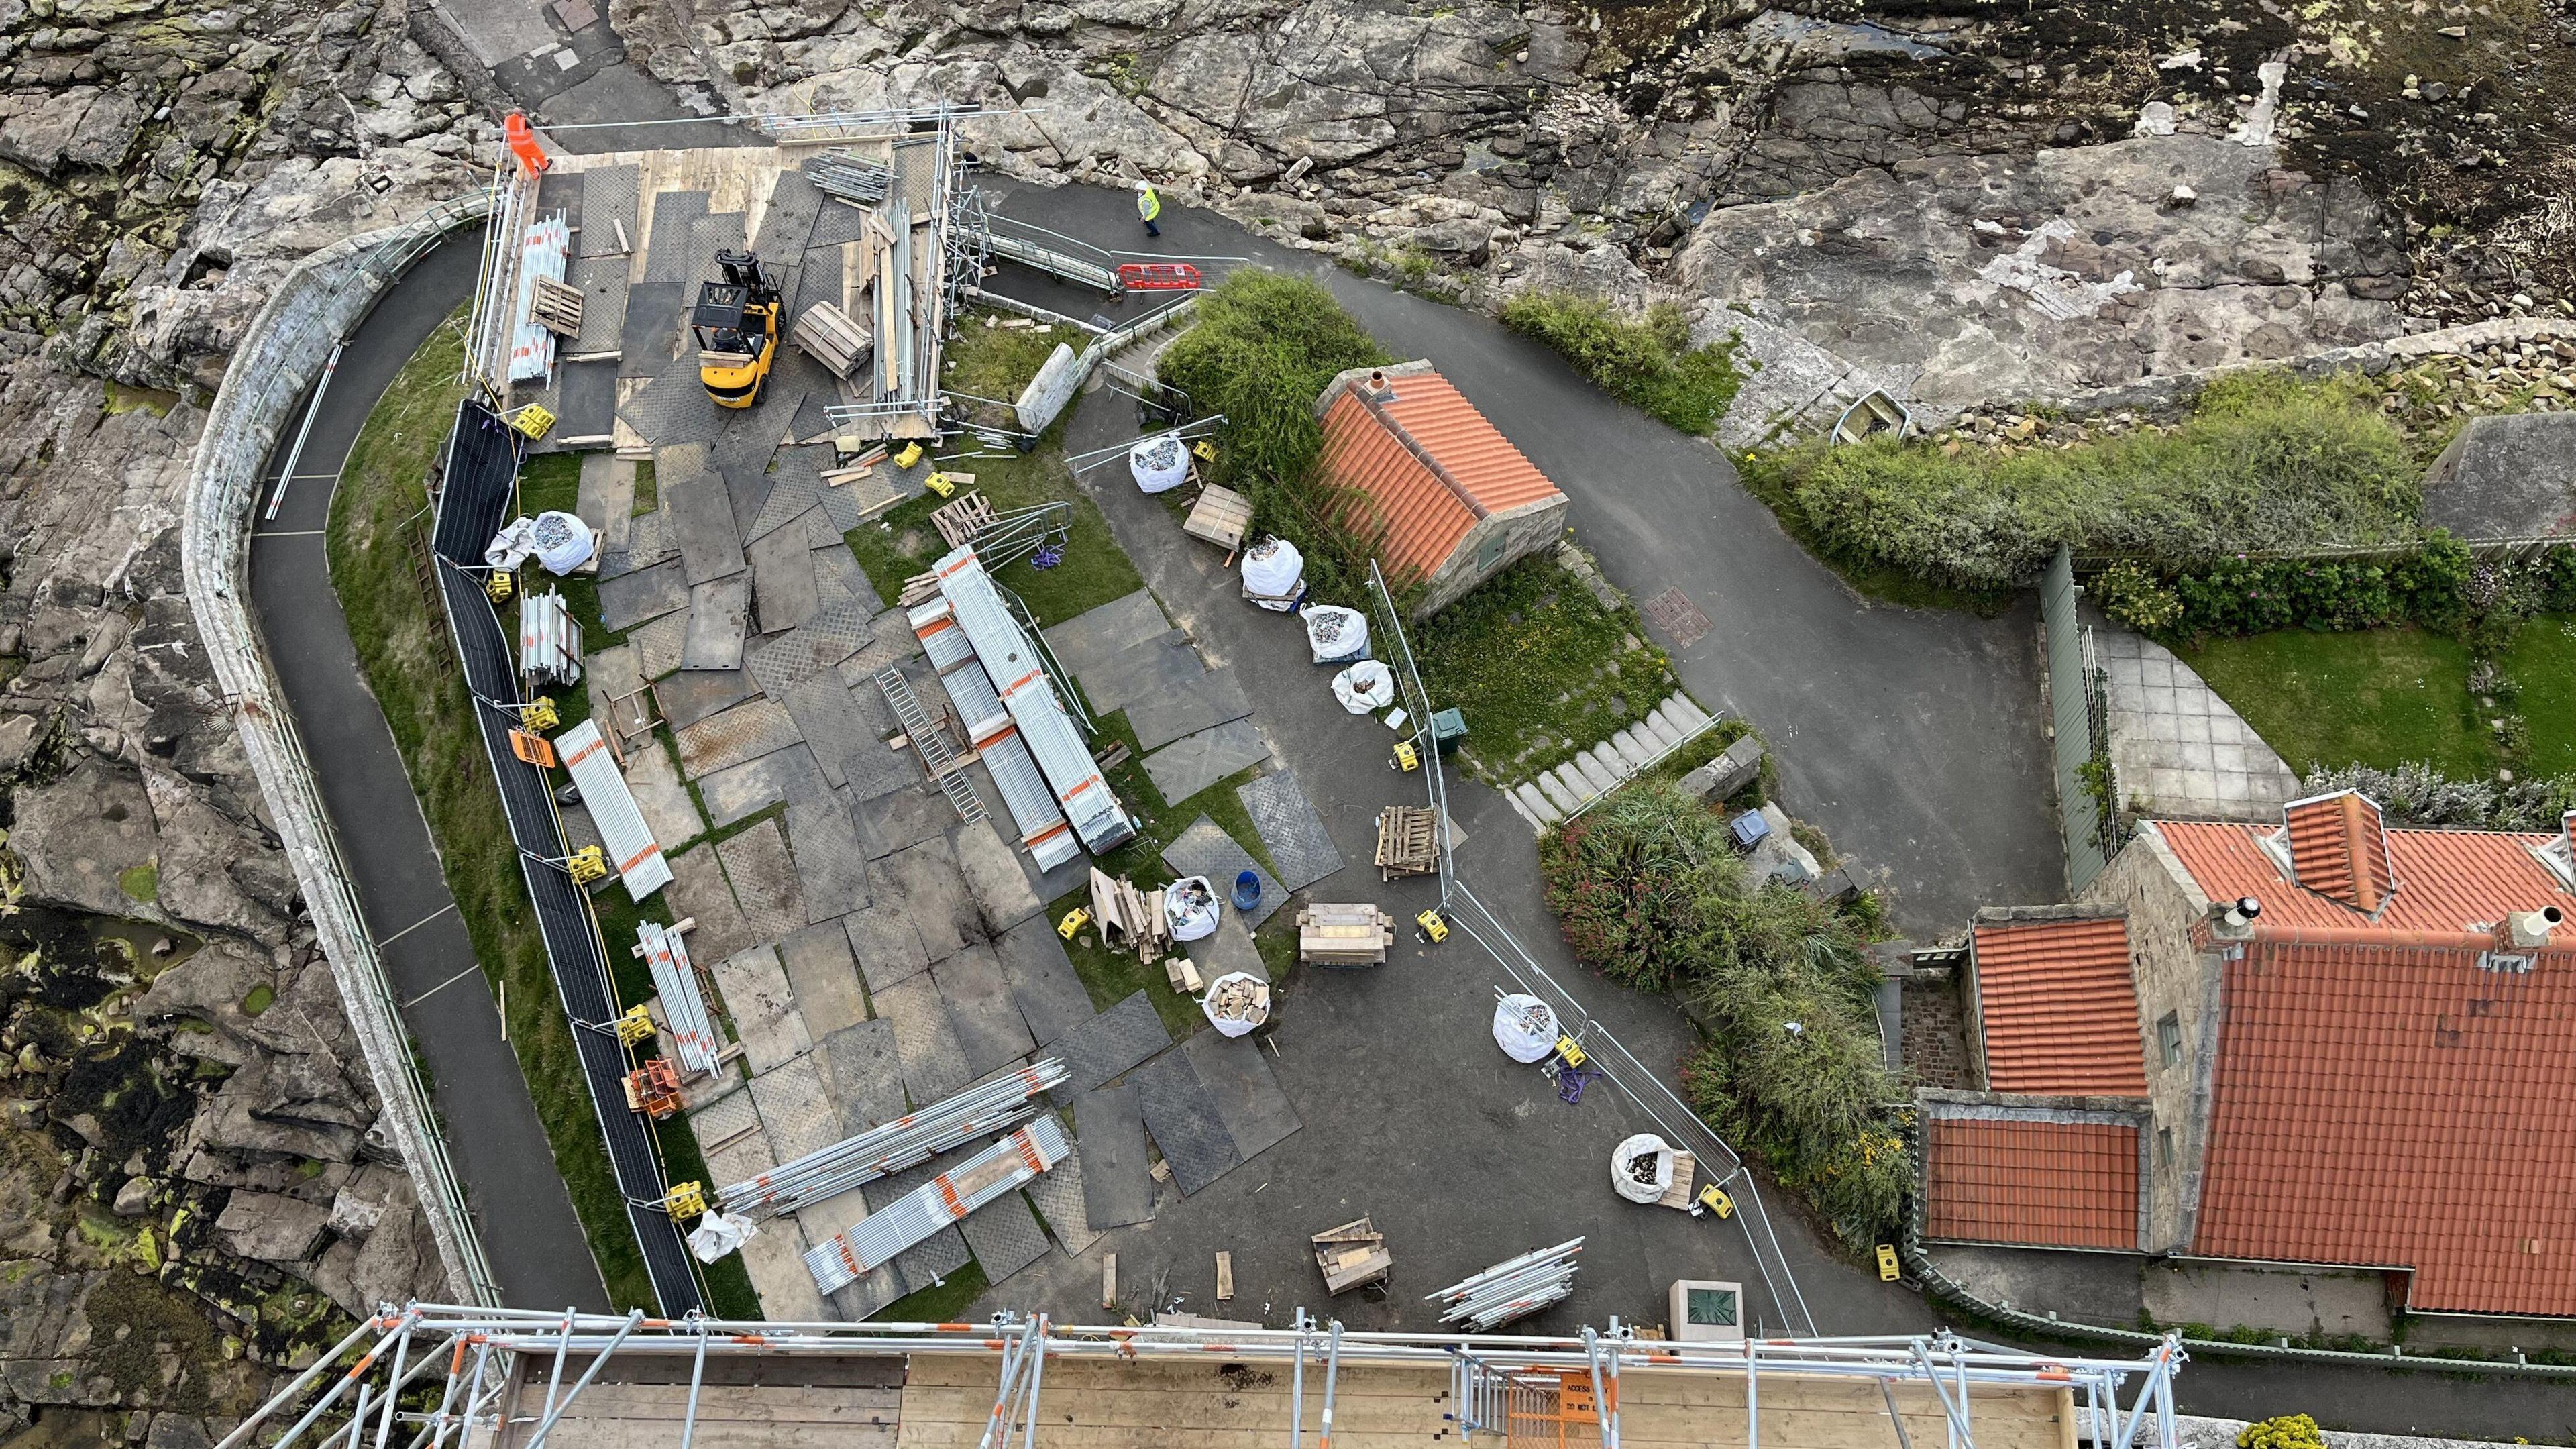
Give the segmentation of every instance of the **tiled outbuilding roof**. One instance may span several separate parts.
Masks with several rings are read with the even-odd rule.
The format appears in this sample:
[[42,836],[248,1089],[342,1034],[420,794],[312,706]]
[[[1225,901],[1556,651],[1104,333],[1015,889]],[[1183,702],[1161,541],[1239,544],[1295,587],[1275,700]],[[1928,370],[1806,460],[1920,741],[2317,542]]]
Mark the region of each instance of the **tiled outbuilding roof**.
[[1933,1116],[1926,1123],[1927,1182],[1925,1235],[1936,1239],[2071,1248],[2133,1250],[2137,1248],[2138,1137],[2136,1127],[2120,1123]]
[[2092,1096],[2145,1096],[2147,1086],[2125,919],[2114,917],[1988,922],[1974,932],[1974,957],[1988,1090],[2005,1093]]
[[2396,885],[2375,915],[2338,898],[2295,884],[2261,843],[2272,828],[2252,824],[2151,822],[2206,897],[2218,902],[2253,896],[2261,901],[2261,926],[2375,926],[2392,931],[2456,932],[2493,925],[2510,912],[2557,905],[2576,922],[2576,895],[2532,853],[2559,838],[2550,834],[2406,829],[2387,830],[2385,837]]
[[1329,484],[1366,493],[1370,502],[1355,510],[1354,526],[1363,534],[1384,529],[1378,553],[1394,569],[1424,576],[1439,567],[1479,518],[1562,497],[1561,491],[1523,455],[1446,379],[1418,365],[1386,374],[1388,396],[1372,398],[1365,376],[1343,378],[1321,421],[1325,441],[1317,468]]

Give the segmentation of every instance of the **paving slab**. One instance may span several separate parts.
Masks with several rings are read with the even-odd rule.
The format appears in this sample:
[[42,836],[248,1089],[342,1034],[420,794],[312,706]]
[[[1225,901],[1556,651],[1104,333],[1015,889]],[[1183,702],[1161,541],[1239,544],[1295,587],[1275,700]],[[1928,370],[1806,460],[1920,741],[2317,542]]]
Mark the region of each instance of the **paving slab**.
[[1041,631],[1048,647],[1062,666],[1079,676],[1132,646],[1165,636],[1171,628],[1149,590],[1140,589]]
[[847,546],[836,538],[828,546],[814,547],[808,552],[817,584],[818,608],[846,602],[874,604],[875,600],[874,585]]
[[[738,1086],[688,1112],[691,1128],[704,1150],[714,1151],[729,1144],[746,1133],[758,1134],[762,1127],[755,1102],[748,1092]],[[708,1185],[716,1187],[742,1178],[727,1178]]]
[[667,855],[684,847],[705,832],[704,820],[659,736],[637,741],[628,751],[624,776],[642,817]]
[[1144,991],[1140,990],[1117,1002],[1091,1020],[1055,1039],[1048,1050],[1063,1061],[1068,1071],[1067,1081],[1054,1091],[1058,1097],[1066,1100],[1116,1079],[1168,1046],[1172,1039]]
[[[666,896],[676,917],[692,917],[697,923],[684,939],[694,963],[712,963],[751,946],[755,940],[724,876],[716,850],[710,845],[665,855],[673,877]],[[633,942],[609,942],[611,949],[622,949]]]
[[1187,734],[1251,715],[1251,705],[1231,665],[1211,670],[1197,678],[1165,686],[1152,695],[1134,700],[1127,707],[1129,721],[1137,736],[1139,748],[1150,752]]
[[960,1225],[966,1242],[986,1274],[988,1283],[998,1284],[1048,1255],[1049,1244],[1024,1195],[1014,1190],[968,1215]]
[[700,796],[706,805],[711,826],[721,829],[788,799],[792,791],[808,789],[819,792],[827,790],[809,752],[800,744],[718,772],[698,782]]
[[845,801],[836,796],[824,800],[791,802],[783,818],[809,922],[837,921],[843,915],[867,907],[872,899],[861,842]]
[[1183,802],[1220,781],[1271,757],[1255,721],[1245,717],[1189,734],[1145,756],[1143,765],[1165,802]]
[[1004,841],[989,816],[985,821],[963,824],[951,839],[954,856],[989,932],[997,935],[1039,914],[1043,907],[1021,863],[1018,851]]
[[1302,1120],[1276,1081],[1265,1053],[1254,1037],[1228,1038],[1212,1030],[1193,1035],[1180,1044],[1212,1101],[1240,1160],[1248,1162],[1302,1127]]
[[1242,914],[1229,909],[1221,914],[1217,929],[1210,935],[1184,945],[1184,950],[1204,981],[1213,981],[1222,975],[1238,972],[1251,975],[1267,984],[1271,979],[1257,947],[1242,920]]
[[774,1151],[782,1162],[825,1149],[842,1139],[837,1112],[833,1108],[822,1055],[809,1051],[752,1078],[749,1088]]
[[[1205,876],[1222,900],[1224,914],[1244,914],[1248,928],[1255,930],[1286,902],[1287,893],[1275,878],[1204,813],[1163,851],[1163,861],[1179,876]],[[1238,874],[1245,870],[1252,870],[1262,885],[1262,896],[1252,911],[1237,913],[1230,898]]]
[[554,395],[552,406],[557,418],[555,433],[559,437],[606,436],[612,434],[616,413],[617,363],[604,359],[585,362],[558,362],[552,378]]
[[824,670],[771,693],[791,715],[799,732],[813,752],[826,780],[837,787],[848,780],[850,757],[861,754],[882,755],[888,751],[868,715],[855,704],[852,691],[831,670]]
[[742,670],[682,670],[657,679],[652,687],[659,712],[672,730],[682,729],[746,699],[755,693],[749,678]]
[[576,509],[578,516],[595,532],[600,553],[621,553],[627,550],[633,514],[634,460],[618,458],[612,451],[594,451],[581,454]]
[[907,912],[896,906],[873,905],[843,917],[843,926],[870,993],[877,994],[926,970],[930,961]]
[[649,282],[629,284],[619,335],[621,379],[653,379],[668,369],[680,350],[682,328],[679,320],[685,287],[679,282],[659,283]]
[[632,643],[620,643],[587,655],[583,662],[582,683],[591,704],[592,717],[604,721],[610,720],[612,699],[639,691],[644,686],[637,657]]
[[801,529],[774,531],[751,542],[746,550],[752,570],[760,631],[766,635],[807,623],[820,607],[810,552]]
[[843,928],[837,918],[790,933],[780,943],[780,960],[809,1036],[818,1041],[869,1019],[863,991]]
[[836,1030],[824,1039],[824,1054],[832,1074],[843,1137],[852,1136],[902,1116],[907,1111],[895,1029],[891,1020],[874,1019]]
[[742,662],[750,598],[749,580],[739,575],[690,587],[690,616],[683,647],[682,669],[707,671],[738,669]]
[[1140,1098],[1137,1087],[1124,1085],[1087,1091],[1074,1099],[1073,1110],[1077,1139],[1086,1159],[1082,1173],[1085,1224],[1093,1233],[1152,1220],[1154,1194]]
[[1092,1019],[1096,1013],[1051,924],[1042,916],[1034,916],[1012,927],[994,942],[994,950],[1033,1040],[1041,1049]]
[[930,961],[935,964],[953,954],[967,942],[984,938],[980,915],[946,838],[926,840],[870,864],[870,888],[874,902],[903,910],[911,920]]
[[924,1107],[969,1085],[977,1074],[971,1070],[938,983],[925,972],[872,994],[878,1016],[894,1023],[898,1057],[910,1101],[915,1108]]
[[811,1048],[812,1044],[794,1007],[793,997],[773,946],[764,943],[730,955],[715,964],[710,971],[754,1075],[771,1070]]
[[598,590],[603,624],[612,631],[624,631],[640,623],[688,607],[689,592],[681,567],[675,560],[601,581]]
[[969,1067],[980,1078],[1028,1055],[1036,1045],[1018,1007],[1008,979],[989,944],[979,941],[966,946],[930,968],[931,978],[936,982]]
[[685,640],[687,615],[683,612],[675,612],[650,621],[629,631],[629,642],[635,648],[639,671],[645,680],[656,680],[678,669]]
[[807,1247],[798,1233],[786,1230],[784,1224],[757,1233],[741,1248],[741,1259],[765,1312],[784,1315],[812,1315],[804,1321],[819,1321],[826,1316],[815,1282],[801,1256]]
[[672,732],[683,772],[691,778],[700,778],[796,744],[801,738],[784,708],[766,697],[753,697]]
[[1081,1256],[1100,1236],[1090,1229],[1084,1188],[1085,1174],[1080,1148],[1073,1145],[1052,1169],[1034,1179],[1022,1189],[1050,1233],[1068,1256]]
[[807,621],[752,650],[750,668],[763,689],[774,693],[817,673],[829,671],[874,639],[873,619],[879,611],[871,599],[842,601],[828,608],[818,607]]
[[722,841],[717,848],[755,941],[775,941],[803,927],[807,921],[797,877],[779,822],[772,817]]
[[1198,1192],[1241,1163],[1213,1097],[1200,1078],[1191,1057],[1184,1052],[1166,1052],[1130,1074],[1149,1133],[1171,1168],[1173,1180],[1185,1196]]
[[1237,787],[1237,794],[1250,816],[1275,867],[1281,886],[1294,893],[1340,870],[1345,864],[1320,817],[1292,770],[1282,769]]

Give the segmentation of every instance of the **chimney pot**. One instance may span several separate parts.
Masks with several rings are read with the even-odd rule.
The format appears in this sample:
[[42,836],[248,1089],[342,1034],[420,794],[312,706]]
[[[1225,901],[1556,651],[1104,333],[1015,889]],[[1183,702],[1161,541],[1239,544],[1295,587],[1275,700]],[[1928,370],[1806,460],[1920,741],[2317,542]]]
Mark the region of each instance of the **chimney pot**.
[[1369,397],[1373,400],[1385,399],[1391,392],[1391,386],[1388,377],[1383,370],[1373,369],[1367,376],[1366,387]]
[[2510,913],[2507,918],[2507,933],[2512,944],[2517,948],[2534,949],[2549,945],[2553,929],[2563,920],[2563,912],[2554,905],[2537,910]]

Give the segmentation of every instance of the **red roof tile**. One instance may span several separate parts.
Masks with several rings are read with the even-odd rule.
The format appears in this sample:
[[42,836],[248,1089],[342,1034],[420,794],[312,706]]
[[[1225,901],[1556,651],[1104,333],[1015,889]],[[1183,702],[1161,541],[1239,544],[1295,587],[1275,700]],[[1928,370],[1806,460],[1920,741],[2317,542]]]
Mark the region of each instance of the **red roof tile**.
[[[2482,969],[2476,945],[2407,945],[2301,939],[2278,925],[2270,898],[2244,959],[2228,963],[2211,1136],[2194,1251],[2205,1256],[2414,1268],[2410,1305],[2420,1311],[2576,1316],[2576,948],[2544,950],[2528,972]],[[2391,911],[2438,900],[2449,915],[2495,916],[2506,899],[2521,909],[2541,899],[2509,885],[2538,887],[2488,842],[2546,838],[2403,831],[2392,833],[2401,885]],[[2446,871],[2421,870],[2408,857],[2413,836]],[[2471,902],[2462,878],[2488,886]]]
[[2019,1094],[2145,1096],[2147,1088],[2125,920],[2114,917],[1980,924],[1973,936],[1988,1090]]
[[1319,474],[1332,484],[1365,492],[1372,501],[1353,522],[1363,533],[1384,527],[1378,552],[1389,564],[1418,575],[1437,569],[1482,514],[1501,513],[1562,496],[1561,491],[1517,450],[1450,382],[1433,372],[1390,376],[1394,396],[1375,407],[1348,389],[1329,405],[1321,424],[1326,441],[1319,461]]
[[2297,883],[2369,914],[2375,914],[2397,884],[2379,805],[2355,791],[2346,791],[2292,802],[2284,808],[2287,842]]
[[2262,902],[2261,927],[2374,925],[2393,931],[2458,932],[2492,926],[2508,912],[2557,905],[2576,920],[2576,899],[2553,873],[2530,853],[2556,838],[2547,834],[2401,829],[2386,832],[2396,886],[2375,918],[2345,902],[2292,884],[2259,842],[2270,828],[2248,824],[2152,822],[2205,895],[2217,902],[2252,895]]
[[1937,1239],[2131,1251],[2137,1248],[2137,1130],[2131,1125],[1933,1116],[1927,1121],[1926,1235]]

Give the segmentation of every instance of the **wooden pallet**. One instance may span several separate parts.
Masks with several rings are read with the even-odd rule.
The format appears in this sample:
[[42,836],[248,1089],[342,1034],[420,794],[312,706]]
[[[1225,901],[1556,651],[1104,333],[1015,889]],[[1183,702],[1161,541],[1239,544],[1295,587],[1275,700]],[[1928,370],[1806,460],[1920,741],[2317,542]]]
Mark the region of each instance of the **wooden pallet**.
[[1221,486],[1209,485],[1203,489],[1183,524],[1184,533],[1218,545],[1232,552],[1239,549],[1251,518],[1251,504],[1243,495]]
[[791,341],[837,378],[849,377],[870,359],[873,343],[867,330],[830,302],[819,302],[806,308],[797,318],[791,330]]
[[1378,816],[1379,831],[1375,859],[1384,880],[1435,873],[1439,867],[1434,811],[1426,807],[1390,806]]
[[551,278],[535,278],[531,301],[531,319],[547,330],[565,338],[578,337],[582,327],[584,295],[580,289]]
[[1317,902],[1298,913],[1300,961],[1310,964],[1345,967],[1383,964],[1393,939],[1393,918],[1371,903],[1339,904]]
[[953,548],[971,545],[979,533],[995,524],[994,510],[978,491],[971,490],[933,511],[931,521],[945,542]]
[[1685,1211],[1691,1209],[1696,1167],[1695,1156],[1687,1151],[1674,1152],[1673,1174],[1670,1187],[1658,1200],[1658,1205]]
[[1375,1231],[1371,1217],[1363,1217],[1314,1235],[1311,1240],[1319,1267],[1325,1279],[1328,1293],[1335,1296],[1359,1287],[1387,1282],[1391,1274],[1391,1257],[1385,1249],[1383,1235]]

